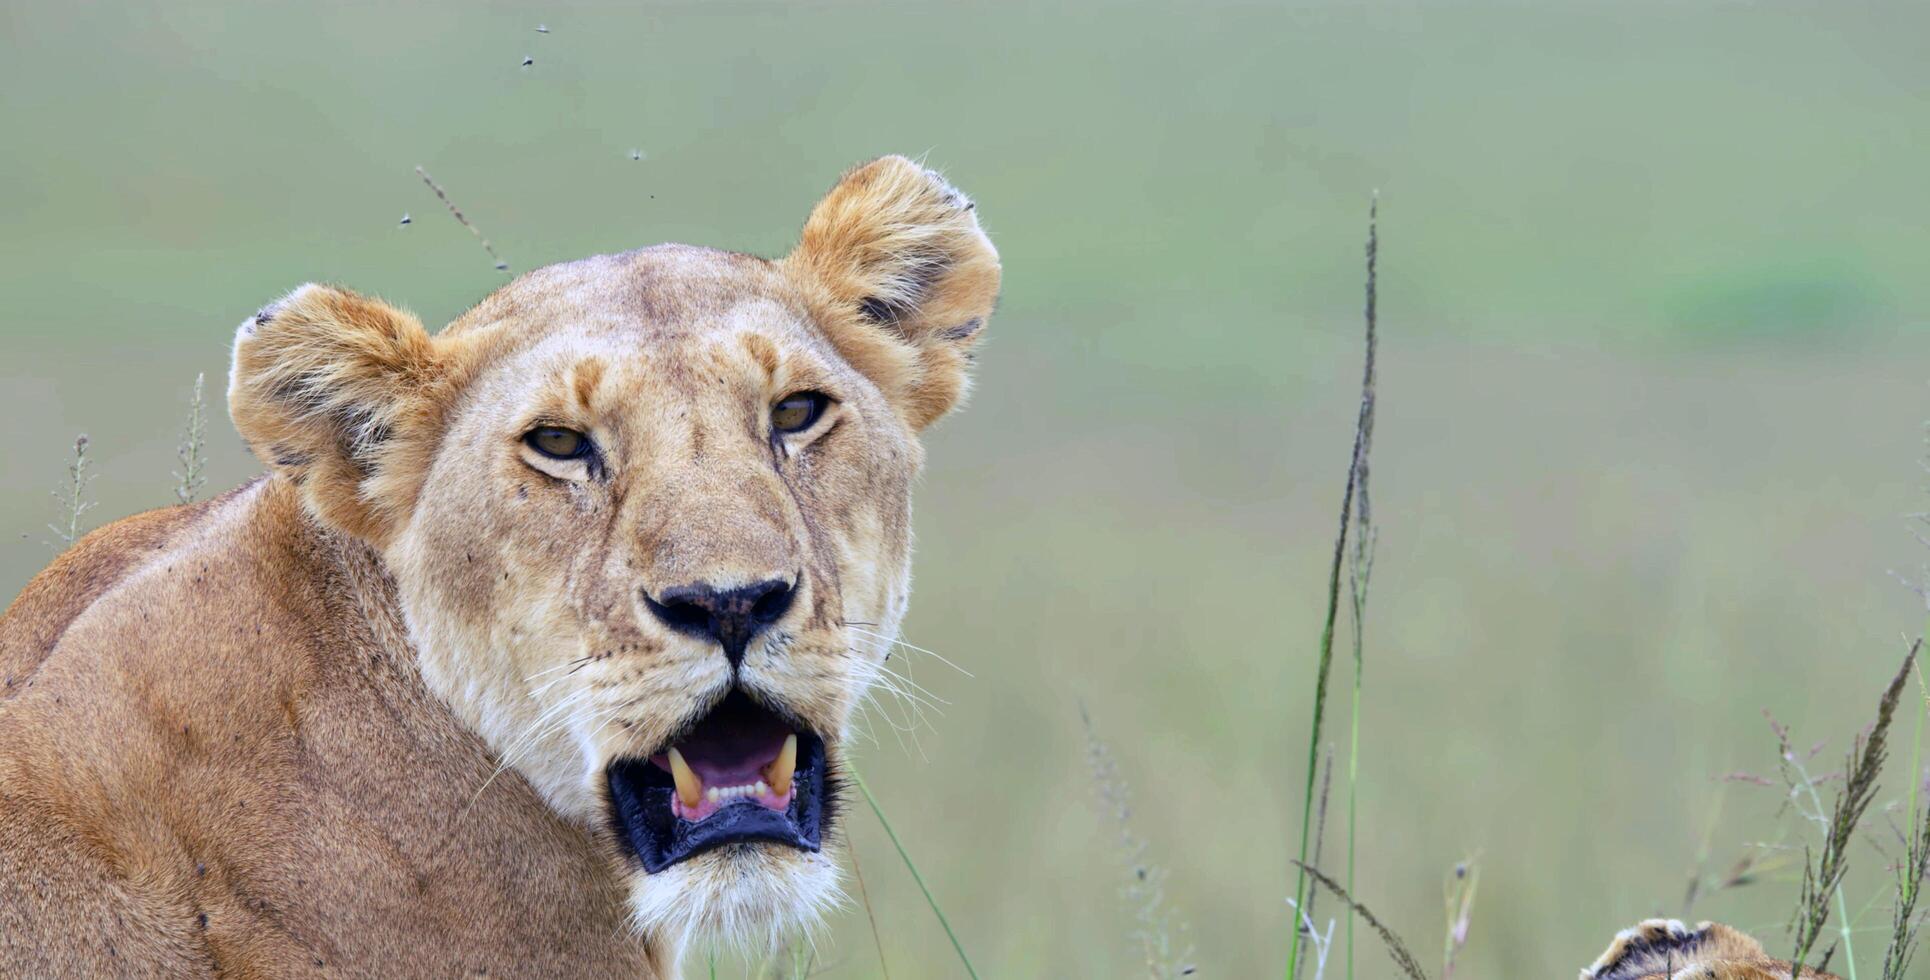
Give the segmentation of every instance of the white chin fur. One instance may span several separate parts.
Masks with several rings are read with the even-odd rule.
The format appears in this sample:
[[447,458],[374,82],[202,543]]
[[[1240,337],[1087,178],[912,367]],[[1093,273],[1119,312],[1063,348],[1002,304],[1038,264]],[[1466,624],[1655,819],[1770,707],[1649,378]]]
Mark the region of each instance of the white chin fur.
[[767,952],[787,938],[816,929],[825,914],[842,903],[838,866],[826,852],[810,853],[776,845],[726,845],[652,874],[636,871],[631,879],[630,900],[632,926],[651,941],[681,951],[695,943],[707,948],[713,944],[759,954]]

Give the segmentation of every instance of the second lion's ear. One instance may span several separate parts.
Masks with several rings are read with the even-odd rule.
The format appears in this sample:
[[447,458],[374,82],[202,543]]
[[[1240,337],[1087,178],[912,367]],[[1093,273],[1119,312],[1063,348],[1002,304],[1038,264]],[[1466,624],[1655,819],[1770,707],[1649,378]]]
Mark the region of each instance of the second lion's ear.
[[229,391],[230,412],[237,429],[263,463],[298,486],[306,507],[326,524],[382,547],[411,511],[432,451],[440,418],[439,392],[445,372],[435,343],[415,316],[337,287],[307,284],[267,307],[243,324],[236,337]]
[[817,316],[843,355],[883,390],[914,429],[922,429],[951,409],[965,393],[970,350],[978,341],[997,298],[1001,274],[998,255],[978,223],[973,203],[935,173],[901,156],[888,156],[850,170],[812,211],[797,247],[782,265],[812,301]]

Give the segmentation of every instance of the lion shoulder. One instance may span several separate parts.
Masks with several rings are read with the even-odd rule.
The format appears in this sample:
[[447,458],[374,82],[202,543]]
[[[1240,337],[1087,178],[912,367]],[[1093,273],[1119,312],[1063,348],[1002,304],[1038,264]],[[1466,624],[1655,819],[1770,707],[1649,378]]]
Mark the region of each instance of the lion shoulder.
[[85,535],[28,582],[0,617],[0,702],[18,692],[58,645],[71,625],[91,608],[124,585],[144,567],[177,547],[185,533],[208,522],[209,515],[257,484],[251,483],[214,499],[194,504],[164,507],[120,519]]

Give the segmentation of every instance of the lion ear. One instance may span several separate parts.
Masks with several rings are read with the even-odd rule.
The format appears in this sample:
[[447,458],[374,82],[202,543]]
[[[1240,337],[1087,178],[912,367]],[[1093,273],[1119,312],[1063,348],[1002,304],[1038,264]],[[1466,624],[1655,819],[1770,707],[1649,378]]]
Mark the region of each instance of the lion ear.
[[915,430],[923,428],[950,410],[966,392],[970,355],[996,302],[1000,280],[999,256],[978,223],[973,203],[939,175],[901,156],[886,156],[848,171],[809,216],[796,249],[782,263],[813,302],[817,316],[843,355],[884,390]]
[[325,523],[382,547],[412,508],[433,444],[439,412],[435,394],[444,373],[435,342],[413,315],[338,287],[307,284],[265,308],[240,326],[235,345],[229,392],[230,413],[239,432],[267,466],[299,487],[306,506]]

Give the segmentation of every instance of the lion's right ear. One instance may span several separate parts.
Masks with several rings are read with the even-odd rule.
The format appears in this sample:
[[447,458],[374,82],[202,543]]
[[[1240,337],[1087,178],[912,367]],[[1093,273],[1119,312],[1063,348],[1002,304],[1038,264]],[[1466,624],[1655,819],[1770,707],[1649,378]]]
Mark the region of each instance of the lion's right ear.
[[952,409],[966,392],[971,354],[997,299],[1001,274],[998,254],[980,226],[974,204],[938,174],[902,156],[886,156],[848,171],[809,215],[795,251],[781,263],[805,291],[829,337],[845,357],[884,391],[914,430],[921,430]]
[[308,283],[262,310],[240,326],[235,345],[229,392],[232,421],[259,459],[298,486],[307,507],[325,523],[382,547],[411,511],[433,446],[440,415],[438,393],[445,374],[436,345],[416,317],[381,302],[335,287]]

